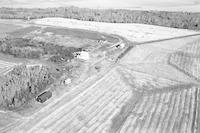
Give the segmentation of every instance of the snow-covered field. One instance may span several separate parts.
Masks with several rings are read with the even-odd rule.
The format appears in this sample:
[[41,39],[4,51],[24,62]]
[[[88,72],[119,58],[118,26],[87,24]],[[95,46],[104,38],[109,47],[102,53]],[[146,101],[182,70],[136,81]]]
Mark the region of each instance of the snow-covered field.
[[193,31],[181,29],[169,28],[165,27],[157,26],[142,24],[137,24],[133,23],[129,24],[119,23],[111,23],[97,22],[83,21],[71,19],[63,18],[43,18],[45,19],[41,19],[33,20],[34,23],[37,24],[45,25],[58,26],[70,28],[81,29],[89,30],[94,31],[103,32],[109,34],[116,34],[126,38],[131,41],[136,42],[142,42],[156,40],[169,38],[181,36],[189,35],[197,33],[196,31]]
[[[199,41],[200,36],[194,36],[192,37],[187,37],[178,39],[174,39],[165,41],[160,41],[146,44],[138,45],[135,47],[124,56],[120,61],[121,64],[135,71],[137,71],[150,74],[158,77],[162,77],[173,80],[184,82],[194,82],[194,77],[199,80],[199,73],[198,75],[199,65],[198,67],[199,61],[199,55],[194,53],[199,53],[198,50]],[[180,52],[183,49],[181,48],[185,48],[186,46],[188,53]],[[187,47],[188,45],[191,47]],[[179,70],[175,69],[178,68]]]

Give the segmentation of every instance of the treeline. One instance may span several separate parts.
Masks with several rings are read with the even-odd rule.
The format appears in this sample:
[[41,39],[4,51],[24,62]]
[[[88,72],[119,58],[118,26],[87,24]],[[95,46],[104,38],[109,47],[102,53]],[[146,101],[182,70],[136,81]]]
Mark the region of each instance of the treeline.
[[14,109],[26,103],[31,99],[33,98],[42,91],[49,85],[52,83],[53,83],[53,78],[47,67],[43,66],[32,66],[20,65],[15,68],[6,75],[5,75],[4,79],[1,83],[0,94],[0,106],[1,108],[10,109]]
[[105,9],[107,10],[81,8],[73,7],[62,7],[58,8],[49,8],[45,9],[35,8],[31,9],[19,8],[0,8],[0,18],[5,19],[25,19],[29,18],[32,19],[50,17],[58,17],[71,18],[80,20],[95,21],[101,22],[120,23],[139,23],[155,25],[170,27],[177,28],[189,29],[196,30],[200,30],[200,13],[177,12],[155,11],[139,11],[135,10],[115,9]]
[[60,63],[64,62],[69,61],[74,58],[74,54],[73,53],[81,50],[81,48],[78,48],[61,46],[51,43],[38,41],[30,39],[23,38],[19,38],[7,37],[7,38],[0,41],[0,52],[4,53],[5,54],[13,55],[14,57],[23,58],[35,59],[45,57],[43,56],[48,57],[48,60],[55,63]]

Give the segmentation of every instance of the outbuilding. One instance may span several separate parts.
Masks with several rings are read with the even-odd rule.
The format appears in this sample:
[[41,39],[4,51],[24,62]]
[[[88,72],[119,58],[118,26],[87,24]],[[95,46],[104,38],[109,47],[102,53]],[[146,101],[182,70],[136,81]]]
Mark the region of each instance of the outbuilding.
[[71,84],[71,82],[72,82],[70,78],[68,78],[64,80],[64,84],[67,85]]
[[52,97],[52,92],[50,91],[46,91],[44,92],[37,97],[36,100],[37,101],[41,103],[43,103],[48,100],[48,99]]
[[126,46],[124,45],[126,44],[122,43],[117,45],[114,47],[122,49]]
[[75,57],[79,59],[85,60],[89,60],[90,58],[89,52],[83,51],[79,51],[81,52],[75,52]]

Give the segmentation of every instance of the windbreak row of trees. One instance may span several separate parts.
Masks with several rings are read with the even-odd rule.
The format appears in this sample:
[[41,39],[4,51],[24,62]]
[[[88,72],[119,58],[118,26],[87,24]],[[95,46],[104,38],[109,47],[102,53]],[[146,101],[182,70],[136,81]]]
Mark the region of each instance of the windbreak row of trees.
[[114,9],[105,9],[107,10],[99,9],[89,9],[85,8],[69,7],[61,7],[59,8],[49,8],[45,9],[35,8],[31,9],[19,8],[0,8],[0,18],[3,19],[27,19],[28,17],[32,19],[50,17],[58,17],[71,18],[80,20],[95,21],[101,22],[122,23],[139,23],[156,25],[170,27],[188,29],[196,30],[200,30],[200,13],[175,12],[157,11],[140,11],[136,10]]
[[49,85],[52,83],[53,83],[53,78],[47,67],[43,66],[31,66],[27,67],[26,65],[20,65],[15,68],[6,75],[5,76],[0,86],[0,107],[3,108],[10,109],[14,109],[26,103],[31,99],[33,98],[42,91]]

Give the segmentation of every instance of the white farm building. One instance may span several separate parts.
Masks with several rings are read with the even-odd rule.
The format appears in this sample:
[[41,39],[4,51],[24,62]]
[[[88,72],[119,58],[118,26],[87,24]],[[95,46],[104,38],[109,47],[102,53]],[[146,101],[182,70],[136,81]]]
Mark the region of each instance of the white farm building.
[[75,52],[75,57],[79,59],[85,60],[89,60],[90,58],[90,56],[88,52],[84,51],[79,51],[81,52]]

